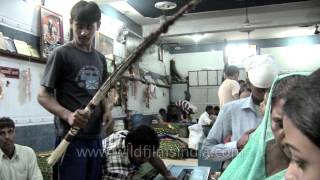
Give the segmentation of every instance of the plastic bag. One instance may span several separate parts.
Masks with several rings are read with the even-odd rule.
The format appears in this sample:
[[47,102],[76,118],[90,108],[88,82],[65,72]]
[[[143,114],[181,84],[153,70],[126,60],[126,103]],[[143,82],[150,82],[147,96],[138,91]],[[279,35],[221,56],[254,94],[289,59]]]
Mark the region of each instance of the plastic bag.
[[198,146],[199,142],[202,142],[204,138],[204,134],[203,131],[202,126],[198,124],[194,124],[194,125],[188,127],[189,131],[189,136],[188,147],[191,149],[198,150]]

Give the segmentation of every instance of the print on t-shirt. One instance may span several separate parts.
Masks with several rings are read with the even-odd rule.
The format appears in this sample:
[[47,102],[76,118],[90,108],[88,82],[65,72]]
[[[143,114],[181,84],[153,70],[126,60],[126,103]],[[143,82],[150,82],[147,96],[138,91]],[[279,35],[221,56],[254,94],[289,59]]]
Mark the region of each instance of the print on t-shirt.
[[85,66],[82,68],[80,70],[76,78],[76,81],[79,87],[82,88],[87,89],[90,94],[94,94],[99,87],[100,81],[101,83],[100,73],[98,69],[94,66],[90,66]]

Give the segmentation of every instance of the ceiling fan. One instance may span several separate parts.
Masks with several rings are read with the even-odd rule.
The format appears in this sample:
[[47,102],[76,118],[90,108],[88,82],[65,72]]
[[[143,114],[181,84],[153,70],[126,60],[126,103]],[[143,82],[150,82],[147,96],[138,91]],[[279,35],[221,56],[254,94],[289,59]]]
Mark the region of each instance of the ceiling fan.
[[270,22],[272,21],[266,21],[252,22],[249,17],[249,7],[247,1],[248,0],[245,0],[245,19],[243,23],[242,22],[242,26],[241,29],[245,29],[244,32],[251,31],[249,32],[253,31],[255,26],[263,25],[268,24],[272,23]]
[[177,3],[169,1],[158,1],[160,2],[156,2],[154,5],[155,8],[158,9],[162,12],[162,14],[159,18],[160,20],[160,24],[161,24],[167,20],[166,12],[170,10],[175,9],[177,7]]

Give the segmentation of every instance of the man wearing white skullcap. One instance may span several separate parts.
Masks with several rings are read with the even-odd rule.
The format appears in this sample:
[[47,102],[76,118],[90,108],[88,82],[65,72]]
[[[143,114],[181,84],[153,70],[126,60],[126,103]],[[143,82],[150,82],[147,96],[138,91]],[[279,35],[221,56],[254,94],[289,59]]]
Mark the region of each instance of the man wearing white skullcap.
[[251,96],[241,99],[229,102],[223,106],[217,118],[215,123],[204,142],[201,150],[202,156],[206,159],[211,159],[214,161],[225,161],[224,167],[241,151],[247,142],[250,133],[261,123],[262,119],[259,114],[259,104],[263,101],[265,92],[270,88],[279,71],[277,66],[272,56],[270,55],[259,55],[248,58],[245,62],[245,65],[250,83],[250,87],[252,91]]
[[274,58],[270,55],[265,54],[267,55],[262,55],[254,56],[250,58],[245,61],[245,67],[248,74],[248,77],[250,81],[250,83],[256,87],[261,88],[269,88],[272,84],[274,77],[276,77],[279,72],[278,67],[274,60]]

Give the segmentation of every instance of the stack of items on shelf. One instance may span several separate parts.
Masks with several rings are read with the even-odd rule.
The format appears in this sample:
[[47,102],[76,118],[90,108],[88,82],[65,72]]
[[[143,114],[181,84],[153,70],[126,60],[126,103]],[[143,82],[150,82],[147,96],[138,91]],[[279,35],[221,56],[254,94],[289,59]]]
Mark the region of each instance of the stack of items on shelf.
[[31,57],[40,58],[40,56],[38,50],[32,46],[28,44],[24,41],[16,39],[13,39],[9,37],[4,36],[2,32],[0,32],[0,49],[11,53],[15,53]]

